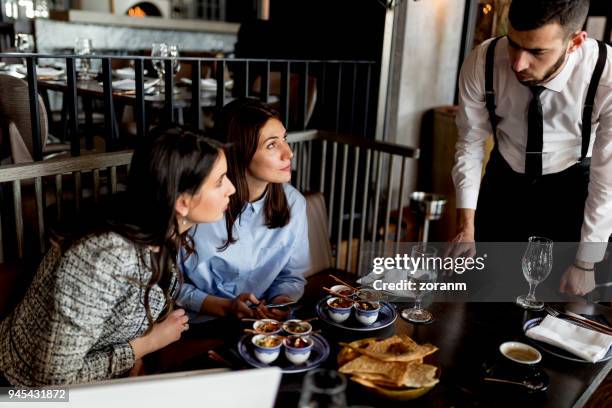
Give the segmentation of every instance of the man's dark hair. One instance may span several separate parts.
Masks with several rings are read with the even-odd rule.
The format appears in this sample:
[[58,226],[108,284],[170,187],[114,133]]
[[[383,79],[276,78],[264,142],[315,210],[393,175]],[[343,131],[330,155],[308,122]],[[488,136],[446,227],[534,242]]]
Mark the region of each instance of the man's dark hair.
[[588,13],[590,0],[513,0],[510,6],[509,13],[509,19],[510,23],[515,30],[521,31],[534,30],[551,23],[558,23],[563,29],[567,36],[581,29],[585,23]]

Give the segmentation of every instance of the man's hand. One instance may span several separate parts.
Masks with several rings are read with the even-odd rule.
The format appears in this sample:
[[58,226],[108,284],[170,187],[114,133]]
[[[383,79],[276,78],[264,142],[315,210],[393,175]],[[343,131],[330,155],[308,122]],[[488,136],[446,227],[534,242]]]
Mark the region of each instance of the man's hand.
[[563,293],[573,294],[581,296],[585,295],[593,290],[595,286],[594,272],[588,272],[580,269],[571,264],[566,270],[561,278],[559,291]]
[[457,210],[458,227],[456,236],[451,241],[445,252],[444,256],[455,258],[463,256],[464,257],[472,257],[476,255],[475,239],[474,234],[474,224],[475,210],[461,208]]

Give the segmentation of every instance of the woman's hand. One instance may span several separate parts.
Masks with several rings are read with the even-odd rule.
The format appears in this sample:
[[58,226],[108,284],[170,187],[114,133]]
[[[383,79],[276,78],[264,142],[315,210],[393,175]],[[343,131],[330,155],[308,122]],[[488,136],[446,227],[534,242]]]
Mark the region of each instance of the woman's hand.
[[[291,310],[289,307],[279,308],[275,308],[271,309],[264,306],[264,313],[266,318],[270,318],[278,320],[285,320],[289,315]],[[278,304],[291,302],[295,301],[292,298],[286,295],[279,295],[271,299],[269,303],[274,304]]]
[[[228,314],[235,316],[239,319],[246,318],[260,317],[257,311],[261,306],[262,302],[257,299],[254,294],[250,293],[242,293],[232,300],[229,306]],[[255,305],[259,305],[257,309],[251,309],[247,303],[247,301]]]
[[167,316],[163,321],[153,324],[152,330],[145,335],[134,339],[129,342],[134,351],[136,361],[137,360],[150,353],[158,350],[179,339],[182,333],[189,328],[188,321],[188,317],[183,309],[176,309]]

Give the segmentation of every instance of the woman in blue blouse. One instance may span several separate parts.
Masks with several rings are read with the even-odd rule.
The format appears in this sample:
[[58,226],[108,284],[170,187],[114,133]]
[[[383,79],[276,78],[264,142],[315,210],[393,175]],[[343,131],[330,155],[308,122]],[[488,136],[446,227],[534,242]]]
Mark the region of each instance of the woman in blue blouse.
[[303,293],[305,281],[304,274],[310,267],[305,198],[290,184],[292,152],[286,140],[286,131],[276,111],[258,100],[243,98],[234,101],[225,106],[217,123],[219,135],[232,144],[228,156],[228,177],[236,188],[224,220],[214,223],[197,225],[194,236],[198,256],[189,258],[183,265],[186,278],[178,302],[192,312],[206,317],[193,318],[192,321],[205,320],[211,316],[262,317],[283,318],[287,312],[279,309],[267,309],[265,303],[279,303],[299,299]]

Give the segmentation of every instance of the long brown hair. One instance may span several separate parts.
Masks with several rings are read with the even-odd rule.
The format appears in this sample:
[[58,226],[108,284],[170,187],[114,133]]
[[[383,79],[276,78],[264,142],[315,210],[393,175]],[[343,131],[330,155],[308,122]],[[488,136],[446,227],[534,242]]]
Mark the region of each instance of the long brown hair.
[[[190,131],[177,126],[155,128],[136,148],[131,161],[126,192],[101,208],[103,216],[98,213],[98,220],[85,226],[80,226],[80,232],[67,237],[60,234],[55,243],[65,249],[74,243],[77,237],[89,236],[108,231],[116,232],[137,246],[141,263],[150,267],[152,273],[148,282],[144,285],[144,304],[150,331],[153,323],[149,299],[151,289],[157,285],[161,288],[167,304],[166,312],[158,318],[162,320],[173,310],[173,303],[171,299],[173,281],[182,284],[182,277],[177,266],[177,260],[182,246],[186,257],[195,252],[192,237],[186,232],[180,233],[178,221],[174,207],[176,201],[181,194],[195,194],[211,171],[224,146],[215,140],[204,137],[203,133]],[[151,257],[145,256],[149,247],[160,248],[155,252],[151,252]]]
[[[279,114],[268,105],[256,99],[250,98],[240,98],[225,105],[216,121],[215,130],[217,138],[228,142],[228,177],[236,189],[236,193],[230,197],[230,203],[226,215],[227,240],[220,249],[223,250],[236,241],[233,235],[233,225],[240,216],[249,199],[249,190],[246,177],[247,168],[257,150],[261,130],[270,119],[280,120]],[[283,227],[289,223],[290,217],[290,211],[282,184],[278,183],[268,183],[264,207],[265,225],[271,229]]]

